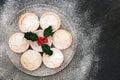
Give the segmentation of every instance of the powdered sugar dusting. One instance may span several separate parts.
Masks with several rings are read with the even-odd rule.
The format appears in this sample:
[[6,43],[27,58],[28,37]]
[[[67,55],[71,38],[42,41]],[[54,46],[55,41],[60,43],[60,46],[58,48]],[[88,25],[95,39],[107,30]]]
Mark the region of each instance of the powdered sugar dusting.
[[[0,53],[2,54],[0,54],[2,57],[3,53],[4,52],[5,52],[4,48],[5,50],[5,43],[3,43],[5,39],[5,37],[3,37],[7,35],[3,34],[7,32],[8,31],[5,31],[7,27],[9,27],[8,25],[6,28],[6,26],[8,23],[11,17],[11,15],[12,17],[15,12],[15,8],[14,7],[15,1],[11,0],[6,1],[8,0],[6,0],[5,4],[1,7],[1,11],[0,12],[1,13],[0,17],[1,15],[0,20],[0,26],[1,34],[0,34],[2,38],[0,39],[1,41],[1,48],[2,48]],[[6,55],[5,53],[4,55]]]
[[[6,57],[4,57],[3,53],[6,53],[5,47],[5,43],[3,43],[5,39],[4,39],[4,33],[7,33],[7,31],[3,31],[10,26],[6,26],[10,19],[21,7],[22,6],[39,3],[41,4],[46,3],[61,8],[61,10],[65,11],[69,16],[70,14],[71,20],[76,27],[78,39],[78,48],[73,60],[70,65],[61,72],[53,76],[45,77],[43,77],[40,79],[49,80],[47,79],[58,80],[64,79],[69,80],[84,80],[88,76],[91,69],[91,64],[92,66],[93,61],[99,62],[99,57],[95,54],[97,43],[98,38],[99,40],[100,30],[101,32],[100,27],[98,24],[94,29],[93,26],[89,21],[88,19],[90,15],[90,11],[87,11],[83,13],[82,12],[76,13],[76,11],[75,9],[77,1],[71,2],[73,1],[68,2],[70,1],[58,0],[60,1],[54,0],[36,0],[35,2],[31,0],[27,0],[23,1],[26,3],[23,5],[22,4],[19,0],[18,1],[12,0],[6,0],[5,4],[4,5],[1,9],[0,26],[0,31],[1,29],[0,35],[2,38],[0,38],[0,56],[2,60],[6,60],[5,64],[2,63],[4,62],[0,62],[2,64],[5,66],[10,66],[6,68],[8,69],[4,69],[7,67],[1,67],[0,71],[3,77],[6,79],[6,76],[8,79],[12,79],[12,78],[20,80],[24,78],[27,80],[32,79],[37,79],[37,78],[30,76],[24,74],[16,69],[14,69],[12,65],[9,63],[9,59],[6,59]],[[96,73],[97,71],[97,70],[99,66],[96,67]],[[95,59],[94,60],[94,56],[97,56]],[[14,71],[14,72],[12,75],[11,73]],[[2,80],[3,78],[0,77]],[[89,80],[88,78],[87,80]]]
[[[89,71],[90,73],[92,62],[97,58],[93,58],[97,55],[95,55],[95,51],[97,47],[97,42],[99,38],[100,33],[101,29],[100,31],[100,26],[96,26],[94,29],[93,26],[88,20],[90,12],[91,11],[87,11],[82,15],[80,15],[84,17],[81,17],[77,18],[80,19],[75,22],[79,21],[77,22],[81,24],[80,25],[78,29],[79,29],[78,36],[79,34],[79,46],[80,48],[77,52],[83,56],[82,60],[80,61],[80,65],[81,71],[80,71],[83,76],[82,75],[80,79],[84,80],[85,79],[86,79],[87,76],[89,76]],[[97,60],[98,63],[99,61],[99,57],[97,57],[98,62]],[[96,73],[98,68],[99,67],[96,67]]]
[[15,3],[13,0],[7,0],[9,1],[5,3],[2,10],[1,20],[0,23],[1,21],[2,25],[5,25],[8,21],[8,20],[15,12],[14,7],[13,7]]

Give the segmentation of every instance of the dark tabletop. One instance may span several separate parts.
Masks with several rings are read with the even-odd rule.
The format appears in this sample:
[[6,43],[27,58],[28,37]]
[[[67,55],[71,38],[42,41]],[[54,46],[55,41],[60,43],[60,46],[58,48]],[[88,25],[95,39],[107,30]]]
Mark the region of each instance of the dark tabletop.
[[[71,63],[69,64],[67,68],[66,68],[62,71],[52,76],[46,77],[36,77],[30,76],[18,70],[10,61],[7,56],[5,51],[2,51],[3,47],[1,45],[0,61],[0,80],[45,80],[81,80],[105,80],[120,80],[120,0],[37,0],[16,0],[18,1],[12,0],[0,0],[0,14],[2,15],[4,8],[6,8],[6,6],[10,6],[9,3],[12,4],[12,2],[18,4],[14,4],[15,6],[13,7],[18,7],[20,4],[19,9],[25,8],[24,7],[33,3],[43,3],[53,5],[62,9],[67,11],[65,12],[72,16],[73,18],[75,15],[76,19],[72,21],[74,22],[74,21],[79,25],[77,25],[80,30],[83,26],[84,30],[84,34],[87,36],[91,35],[92,36],[91,31],[92,30],[97,29],[99,28],[98,32],[95,33],[98,34],[99,32],[99,36],[96,41],[95,46],[94,45],[91,49],[95,50],[94,51],[93,59],[89,73],[85,73],[87,74],[86,78],[82,79],[81,78],[81,77],[79,74],[80,68],[79,64],[80,57],[79,50],[77,51],[75,56]],[[79,18],[82,18],[84,25],[79,24],[81,19],[77,19]],[[0,44],[2,44],[3,41],[1,37],[0,40]],[[86,26],[89,22],[90,26]],[[86,17],[85,15],[87,14],[88,16]],[[96,60],[96,56],[97,58],[99,60]],[[90,37],[93,39],[94,37]],[[78,48],[80,46],[79,44]],[[3,32],[5,31],[0,31]],[[68,7],[68,11],[67,9]]]

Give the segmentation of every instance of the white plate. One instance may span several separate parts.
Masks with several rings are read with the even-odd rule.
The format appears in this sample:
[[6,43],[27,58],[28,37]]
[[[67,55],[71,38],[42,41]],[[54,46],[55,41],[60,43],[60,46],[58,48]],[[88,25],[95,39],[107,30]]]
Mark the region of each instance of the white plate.
[[[77,36],[76,32],[75,27],[73,24],[73,23],[70,18],[69,15],[68,15],[64,12],[60,10],[60,9],[49,5],[41,4],[35,4],[37,5],[32,5],[24,8],[24,9],[21,10],[13,16],[12,15],[10,21],[8,25],[9,26],[6,31],[9,31],[7,32],[8,34],[6,36],[7,39],[6,40],[7,49],[8,49],[7,53],[12,63],[20,70],[28,74],[35,76],[45,76],[52,75],[62,70],[63,69],[69,64],[73,57],[76,51],[77,45]],[[31,72],[32,71],[29,71],[23,68],[20,62],[20,60],[21,54],[17,54],[10,50],[8,43],[9,37],[13,34],[17,32],[21,32],[20,31],[18,27],[18,19],[20,15],[25,13],[26,12],[32,12],[36,14],[40,19],[40,16],[45,12],[50,12],[48,11],[56,13],[60,18],[62,22],[61,28],[66,30],[70,32],[71,33],[73,38],[72,45],[68,48],[62,51],[64,56],[64,60],[63,64],[59,67],[54,69],[50,69],[46,67],[45,66],[44,64],[36,70]]]

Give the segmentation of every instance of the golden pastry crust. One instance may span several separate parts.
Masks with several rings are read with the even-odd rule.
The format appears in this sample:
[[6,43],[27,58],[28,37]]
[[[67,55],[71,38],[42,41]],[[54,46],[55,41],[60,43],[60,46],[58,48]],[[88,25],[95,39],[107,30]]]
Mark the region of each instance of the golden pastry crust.
[[24,38],[24,34],[19,32],[20,33],[16,33],[12,35],[9,39],[9,46],[11,50],[17,53],[21,53],[25,51],[29,48],[29,41]]
[[[30,45],[33,50],[39,51],[37,52],[43,52],[41,46],[38,46],[37,42],[36,41],[32,42],[31,40]],[[38,30],[33,33],[36,33],[39,37],[43,37],[43,30]],[[50,35],[48,38],[48,43],[47,43],[50,47],[52,44],[52,37]]]
[[52,26],[53,32],[60,28],[61,22],[60,18],[59,17],[56,13],[51,12],[47,12],[43,14],[40,19],[40,24],[42,29],[46,29],[47,27]]
[[56,48],[61,49],[65,49],[69,47],[71,45],[72,41],[72,37],[70,33],[65,30],[59,29],[61,30],[57,30],[53,35],[53,44]]
[[42,62],[41,54],[36,51],[33,50],[29,50],[24,53],[23,54],[21,57],[21,63],[24,68],[30,71],[31,71],[35,70],[39,68]]
[[43,62],[46,67],[51,68],[57,68],[58,67],[63,63],[64,57],[62,53],[59,49],[53,48],[50,49],[53,51],[53,54],[50,56],[44,53],[43,56]]
[[18,22],[19,29],[23,32],[27,32],[31,31],[32,32],[38,29],[39,25],[39,20],[37,16],[33,13],[26,13],[22,15],[21,15]]

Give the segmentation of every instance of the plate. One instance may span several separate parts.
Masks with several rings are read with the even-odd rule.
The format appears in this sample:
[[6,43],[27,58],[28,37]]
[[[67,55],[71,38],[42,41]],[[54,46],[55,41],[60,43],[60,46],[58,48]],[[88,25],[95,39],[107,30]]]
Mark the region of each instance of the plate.
[[[56,7],[49,5],[41,4],[38,4],[34,5],[28,6],[18,12],[13,16],[11,16],[10,20],[8,21],[10,21],[7,26],[10,26],[6,29],[7,33],[6,37],[7,51],[8,49],[7,53],[9,57],[9,58],[14,65],[20,70],[28,74],[35,76],[45,76],[52,75],[62,70],[63,69],[69,64],[73,57],[76,51],[77,45],[77,37],[75,26],[71,23],[73,23],[70,18],[68,14],[67,14],[63,11]],[[62,65],[60,67],[53,69],[47,68],[43,63],[38,69],[34,71],[29,71],[22,67],[21,63],[20,62],[20,58],[22,54],[17,54],[10,50],[12,49],[9,48],[8,41],[11,35],[17,32],[21,32],[20,31],[18,27],[18,20],[21,15],[27,12],[32,12],[34,13],[40,18],[41,15],[46,12],[53,12],[55,13],[60,17],[61,21],[61,28],[66,30],[70,32],[71,33],[73,38],[72,45],[68,48],[64,50],[62,50],[64,57],[64,61]]]

